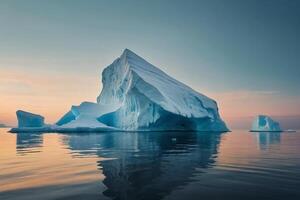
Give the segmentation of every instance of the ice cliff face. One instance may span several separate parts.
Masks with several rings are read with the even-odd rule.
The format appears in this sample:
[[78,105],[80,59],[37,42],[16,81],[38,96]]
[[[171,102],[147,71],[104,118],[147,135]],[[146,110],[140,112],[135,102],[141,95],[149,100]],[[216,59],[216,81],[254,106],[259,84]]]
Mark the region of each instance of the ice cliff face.
[[19,128],[30,127],[43,127],[45,125],[44,122],[44,117],[40,115],[34,114],[29,112],[21,111],[23,110],[18,110],[16,113],[18,121],[18,126]]
[[269,132],[276,131],[282,131],[278,122],[275,121],[268,116],[264,115],[258,115],[254,120],[252,124],[251,131],[271,131]]
[[98,104],[108,107],[119,108],[115,111],[98,116],[98,121],[108,126],[116,127],[125,130],[188,130],[211,131],[226,131],[228,130],[225,124],[219,116],[218,109],[216,102],[204,95],[199,93],[182,83],[174,79],[156,67],[146,61],[131,51],[126,49],[121,56],[105,69],[102,74],[102,78],[103,88],[100,95],[97,100]]

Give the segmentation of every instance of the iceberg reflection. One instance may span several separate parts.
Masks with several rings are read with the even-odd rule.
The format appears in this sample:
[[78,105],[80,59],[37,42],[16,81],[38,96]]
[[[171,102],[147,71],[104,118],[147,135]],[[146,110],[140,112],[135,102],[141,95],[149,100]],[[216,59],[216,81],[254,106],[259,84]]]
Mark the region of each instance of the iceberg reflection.
[[113,199],[161,199],[177,188],[193,181],[192,179],[196,173],[201,173],[201,168],[207,168],[213,165],[217,154],[220,141],[221,134],[192,132],[190,133],[182,132],[146,133],[122,133],[99,134],[90,134],[83,136],[78,134],[74,135],[68,135],[64,140],[69,146],[73,153],[84,155],[89,154],[93,154],[106,159],[98,161],[99,170],[105,175],[104,183],[108,189],[102,194]]
[[17,134],[16,135],[16,149],[18,154],[23,155],[29,153],[33,153],[40,152],[43,144],[43,134],[39,133],[19,133]]
[[281,132],[259,132],[255,134],[257,135],[256,136],[258,144],[260,150],[266,150],[270,148],[275,145],[279,145],[281,141]]

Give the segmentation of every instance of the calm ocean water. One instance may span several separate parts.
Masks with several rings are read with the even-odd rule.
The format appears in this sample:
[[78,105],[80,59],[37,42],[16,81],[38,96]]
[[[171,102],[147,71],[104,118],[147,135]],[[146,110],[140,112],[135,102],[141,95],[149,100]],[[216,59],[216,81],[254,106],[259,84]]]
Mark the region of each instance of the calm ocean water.
[[149,133],[109,133],[63,134],[54,133],[40,134],[17,134],[7,133],[8,129],[1,128],[0,133],[0,200],[48,200],[74,199],[87,200],[91,199],[150,200],[165,199],[170,200],[187,199],[191,200],[210,199],[300,199],[300,132],[292,133],[250,133],[245,130],[236,130],[225,134],[185,132]]

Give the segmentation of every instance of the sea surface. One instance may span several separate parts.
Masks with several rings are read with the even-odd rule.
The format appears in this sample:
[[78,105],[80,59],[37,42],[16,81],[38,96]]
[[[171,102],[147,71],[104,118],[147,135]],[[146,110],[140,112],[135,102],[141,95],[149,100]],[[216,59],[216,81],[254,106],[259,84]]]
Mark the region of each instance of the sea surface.
[[129,200],[156,200],[160,199],[171,200],[184,199],[188,200],[233,199],[245,200],[250,199],[261,200],[284,199],[300,199],[300,132],[292,133],[251,133],[246,130],[234,130],[228,133],[162,132],[122,133],[118,132],[106,133],[76,133],[70,134],[48,133],[44,134],[32,133],[23,133],[15,134],[6,132],[10,129],[0,128],[0,200],[7,200],[95,200],[108,199]]

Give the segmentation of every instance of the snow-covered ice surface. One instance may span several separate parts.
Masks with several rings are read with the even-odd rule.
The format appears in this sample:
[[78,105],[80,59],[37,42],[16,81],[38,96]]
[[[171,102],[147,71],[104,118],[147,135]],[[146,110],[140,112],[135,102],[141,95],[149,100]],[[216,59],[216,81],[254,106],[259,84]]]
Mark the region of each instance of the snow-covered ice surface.
[[282,131],[282,130],[278,122],[274,121],[271,117],[264,115],[258,115],[254,120],[252,124],[251,130],[249,131],[258,132],[266,132],[264,131],[271,132],[278,132]]
[[146,61],[131,51],[126,49],[121,56],[117,59],[103,71],[102,78],[103,88],[100,95],[97,100],[99,104],[110,106],[121,107],[114,112],[103,115],[98,118],[102,123],[125,130],[188,130],[211,131],[228,131],[227,127],[220,117],[218,111],[217,103],[213,100],[199,93],[182,83],[174,79],[156,67]]
[[228,131],[228,129],[220,117],[218,110],[217,103],[212,99],[204,95],[197,92],[186,85],[176,80],[131,51],[126,48],[119,58],[118,58],[102,72],[102,77],[103,89],[97,99],[97,103],[88,102],[84,102],[77,106],[73,106],[55,125],[51,126],[51,130],[57,130],[61,131],[68,130],[82,130],[87,129],[133,131],[158,131],[181,130],[208,131],[214,131],[221,132]]
[[77,106],[72,106],[70,111],[65,114],[56,124],[62,128],[66,128],[85,127],[91,128],[102,127],[107,127],[106,125],[97,120],[98,117],[106,113],[114,111],[118,108],[113,106],[107,106],[96,103],[88,102],[84,102]]

